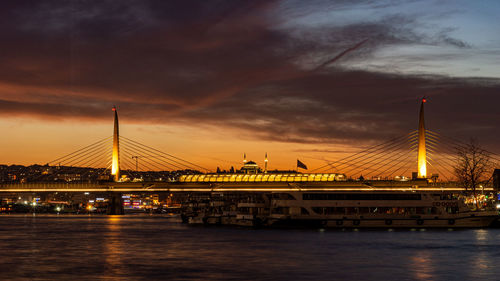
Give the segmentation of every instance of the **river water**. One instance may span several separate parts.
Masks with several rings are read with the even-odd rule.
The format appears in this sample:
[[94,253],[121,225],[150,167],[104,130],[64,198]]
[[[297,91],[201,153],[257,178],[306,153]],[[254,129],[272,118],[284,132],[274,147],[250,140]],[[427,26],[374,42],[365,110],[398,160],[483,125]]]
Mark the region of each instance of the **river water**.
[[349,231],[312,229],[302,230],[278,229],[255,229],[232,227],[207,227],[186,225],[169,216],[125,215],[127,216],[11,215],[0,217],[0,280],[176,280],[181,279],[202,280],[500,280],[500,229],[479,229],[452,231],[403,231],[371,230]]

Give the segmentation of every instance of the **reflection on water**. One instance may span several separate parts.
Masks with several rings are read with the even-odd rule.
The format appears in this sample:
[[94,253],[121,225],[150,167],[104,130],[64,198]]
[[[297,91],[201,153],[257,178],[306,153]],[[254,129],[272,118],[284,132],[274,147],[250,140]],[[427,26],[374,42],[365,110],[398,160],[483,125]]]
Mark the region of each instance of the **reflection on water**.
[[488,230],[484,229],[476,229],[478,230],[474,230],[474,232],[476,235],[476,239],[478,242],[481,241],[486,241],[488,237]]
[[416,280],[427,280],[431,279],[434,275],[433,262],[431,259],[431,251],[429,250],[418,250],[415,255],[411,257],[411,259],[413,263],[413,268],[412,272],[413,272]]
[[[474,231],[476,235],[476,248],[473,253],[472,261],[474,266],[478,271],[479,278],[486,270],[490,270],[492,266],[492,257],[494,260],[494,257],[490,256],[490,251],[484,248],[490,247],[488,246],[490,237],[489,236],[490,232],[484,229],[480,229]],[[498,278],[500,279],[500,275]]]
[[83,280],[164,280],[168,279],[213,280],[432,280],[499,280],[500,270],[496,264],[500,257],[500,229],[479,230],[414,232],[408,231],[370,231],[298,230],[279,230],[220,227],[195,227],[182,224],[172,217],[153,216],[0,216],[0,264],[1,280],[69,280],[77,278]]
[[121,239],[123,235],[120,222],[121,222],[120,216],[108,216],[106,225],[107,229],[107,235],[103,236],[103,243],[105,251],[103,252],[103,256],[105,260],[106,265],[106,269],[103,278],[108,279],[119,276],[128,276],[127,272],[123,272],[128,268],[125,266],[123,266],[122,257],[127,254],[124,246]]

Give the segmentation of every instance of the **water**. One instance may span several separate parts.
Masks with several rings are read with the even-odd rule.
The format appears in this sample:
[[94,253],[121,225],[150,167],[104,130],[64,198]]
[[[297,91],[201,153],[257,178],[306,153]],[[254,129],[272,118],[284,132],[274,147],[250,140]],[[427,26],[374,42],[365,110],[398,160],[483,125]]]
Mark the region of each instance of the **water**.
[[14,216],[0,216],[0,280],[165,280],[169,279],[210,280],[500,280],[500,229],[447,231],[365,231],[348,231],[311,229],[307,230],[279,230],[226,227],[198,227],[181,224],[175,218],[159,216],[47,216],[18,215]]

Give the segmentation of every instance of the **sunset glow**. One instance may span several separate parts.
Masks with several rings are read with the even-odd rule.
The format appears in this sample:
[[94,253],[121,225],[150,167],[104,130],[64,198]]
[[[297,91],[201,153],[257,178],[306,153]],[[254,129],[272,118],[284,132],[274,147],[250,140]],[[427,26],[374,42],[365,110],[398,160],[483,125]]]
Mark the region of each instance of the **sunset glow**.
[[[416,130],[419,103],[425,95],[427,128],[462,141],[475,137],[490,150],[499,152],[498,112],[500,76],[495,61],[500,51],[500,43],[497,39],[497,16],[500,6],[496,1],[440,3],[432,1],[399,1],[382,5],[361,1],[319,2],[313,7],[299,1],[226,2],[216,7],[209,4],[148,1],[132,5],[116,2],[100,5],[70,1],[62,3],[9,4],[1,13],[3,42],[0,71],[0,129],[4,134],[0,141],[0,164],[44,164],[112,134],[112,118],[108,109],[116,104],[120,112],[122,135],[214,170],[241,166],[243,153],[263,168],[267,164],[269,169],[294,169],[298,157],[314,168],[390,139]],[[422,174],[426,162],[410,169]],[[108,16],[118,9],[123,16]],[[332,167],[328,172],[341,172]],[[266,151],[270,157],[265,161]]]

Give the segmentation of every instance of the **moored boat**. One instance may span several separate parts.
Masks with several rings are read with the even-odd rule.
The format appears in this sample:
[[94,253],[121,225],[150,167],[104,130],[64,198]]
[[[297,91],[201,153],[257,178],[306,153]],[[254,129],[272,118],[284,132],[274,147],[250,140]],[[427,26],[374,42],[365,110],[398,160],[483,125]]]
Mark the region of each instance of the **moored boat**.
[[494,204],[488,204],[481,209],[474,209],[469,205],[465,204],[464,196],[452,193],[420,192],[378,192],[292,192],[282,193],[278,196],[273,196],[271,211],[268,222],[269,226],[296,225],[317,225],[327,227],[344,228],[348,227],[361,228],[473,228],[487,227],[493,224],[499,217]]

